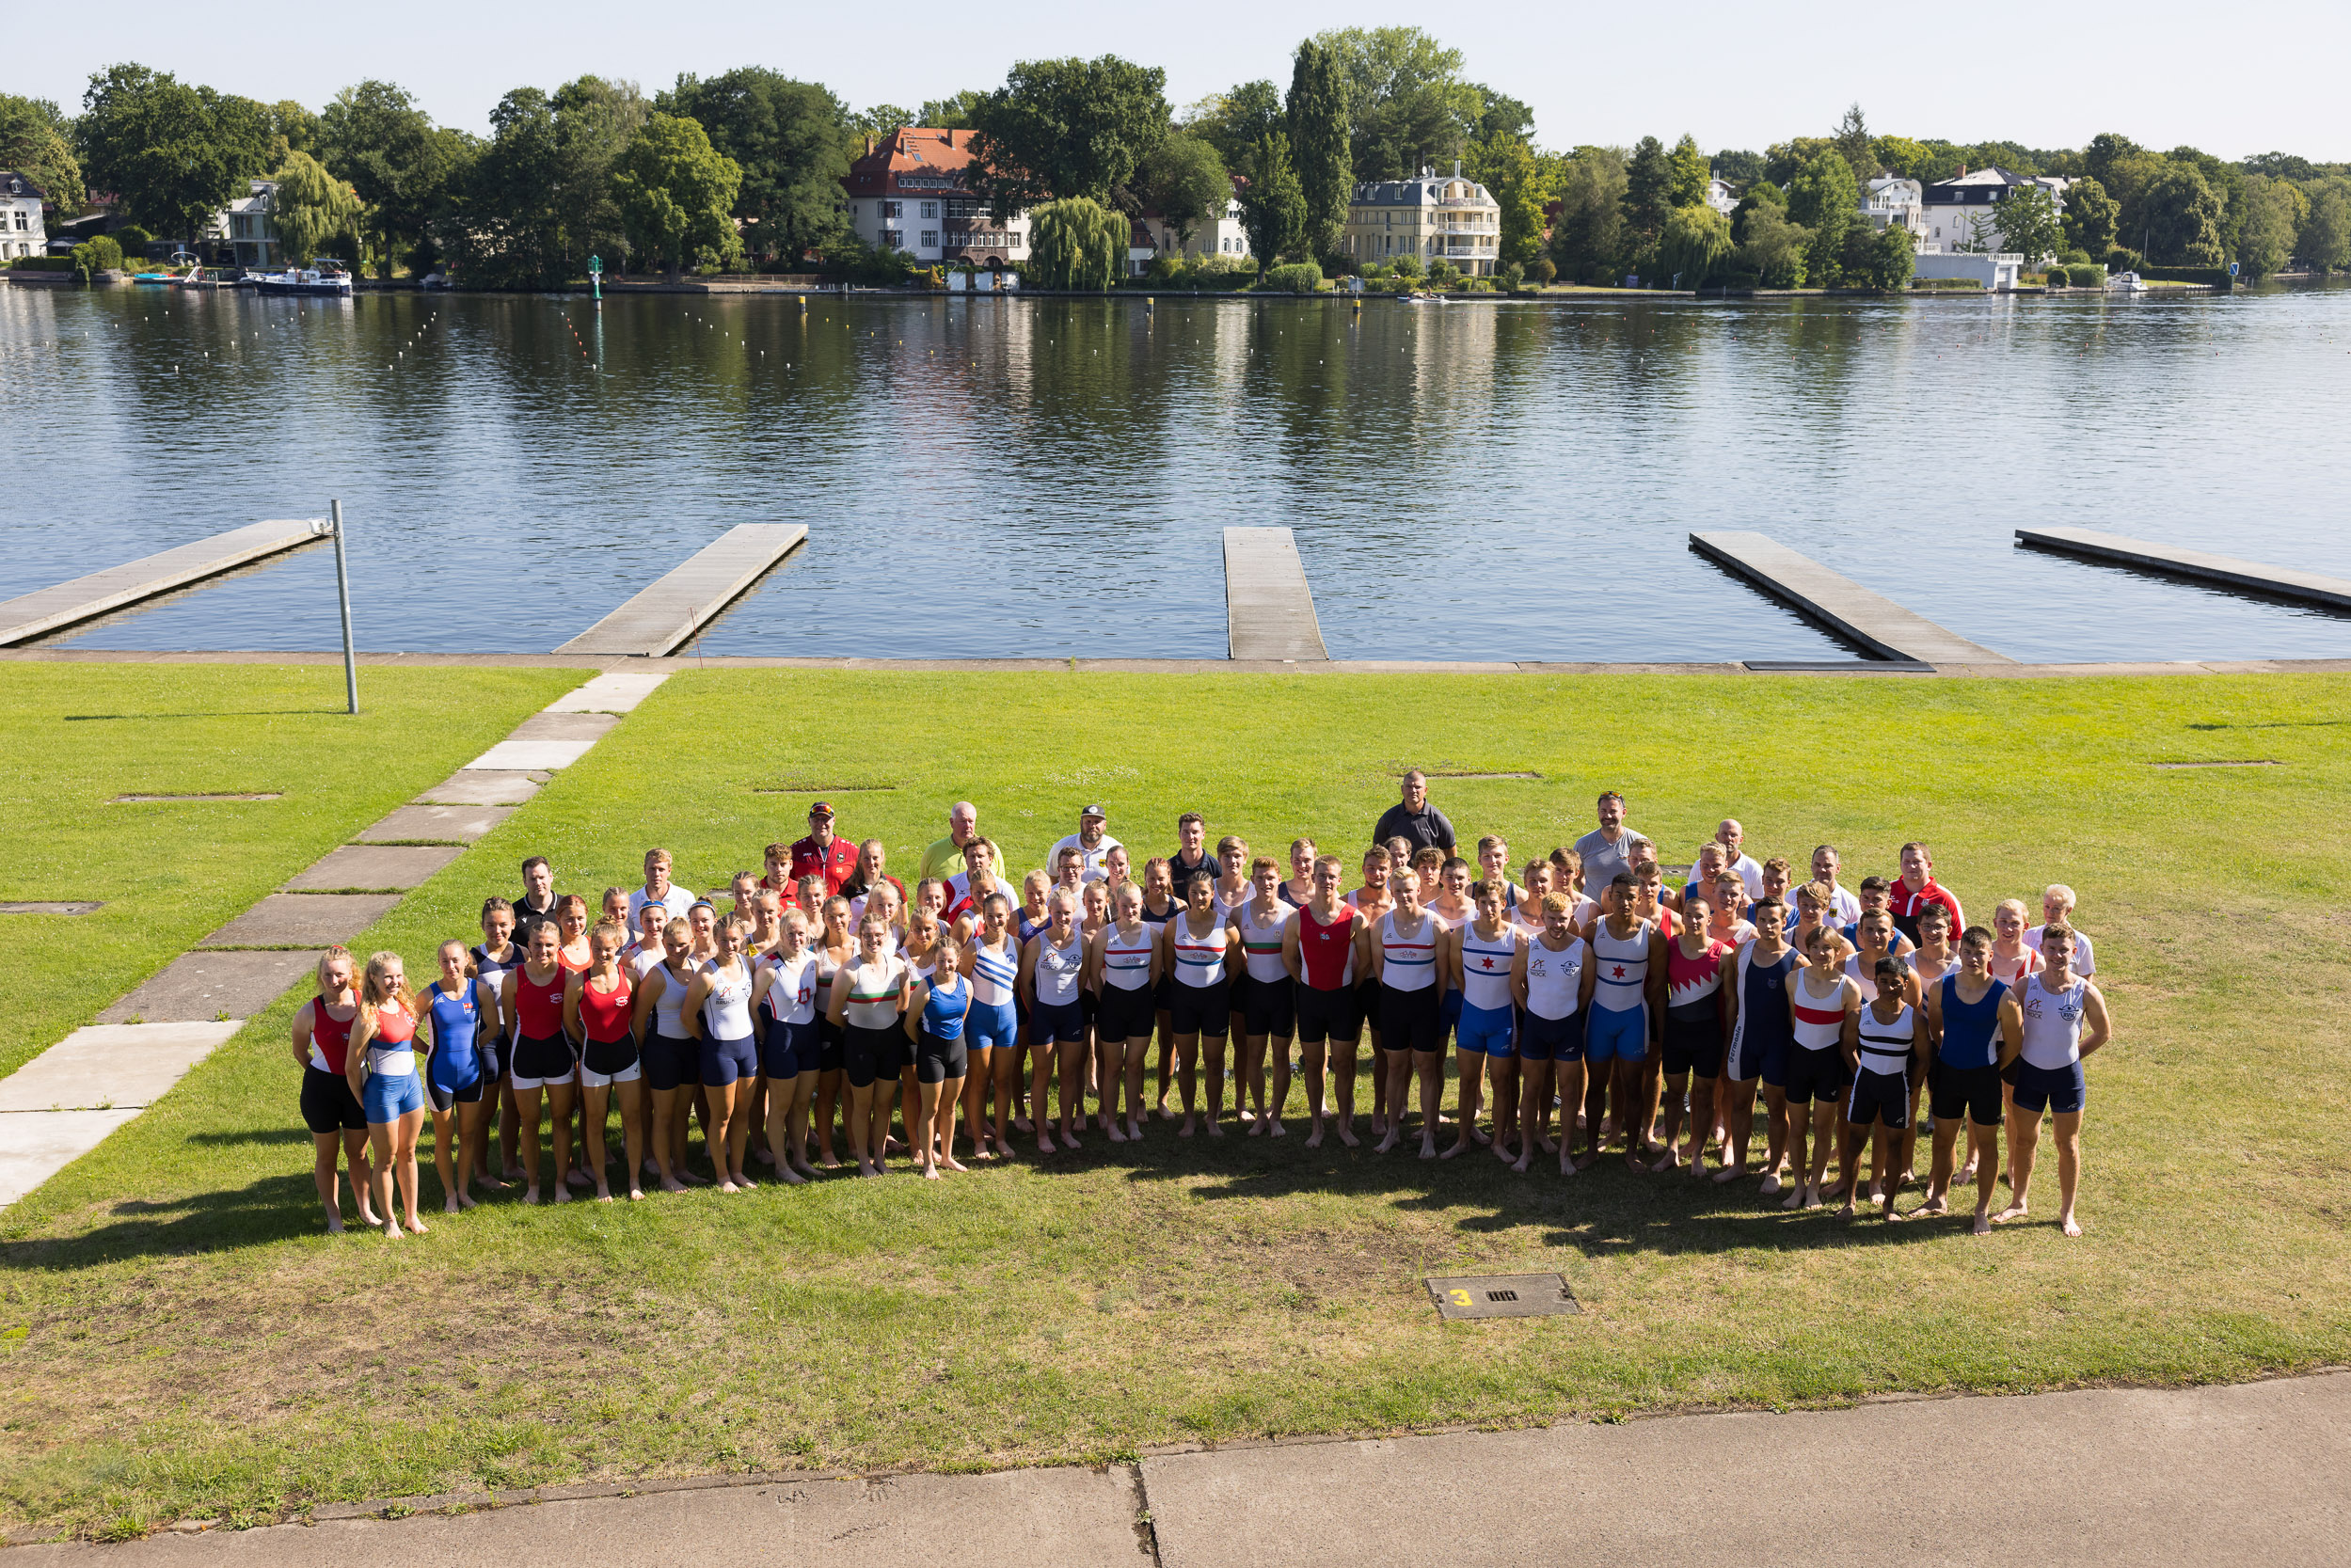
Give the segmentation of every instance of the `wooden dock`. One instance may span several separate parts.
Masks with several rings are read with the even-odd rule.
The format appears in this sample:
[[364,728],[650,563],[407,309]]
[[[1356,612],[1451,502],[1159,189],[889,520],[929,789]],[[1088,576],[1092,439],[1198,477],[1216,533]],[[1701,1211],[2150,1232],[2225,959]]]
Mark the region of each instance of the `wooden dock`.
[[2058,528],[2014,531],[2019,543],[2027,546],[2195,578],[2342,609],[2351,609],[2351,579],[2335,578],[2089,530]]
[[0,647],[18,644],[321,538],[323,526],[305,519],[259,522],[0,602]]
[[1884,658],[1926,664],[2012,663],[2009,658],[1957,635],[1757,531],[1691,533],[1691,546],[1809,617]]
[[1290,528],[1235,528],[1224,529],[1229,657],[1234,659],[1293,662],[1327,660],[1329,657],[1320,632],[1311,594]]
[[807,536],[803,525],[746,524],[737,526],[554,652],[564,654],[596,654],[661,657],[673,652],[716,617]]

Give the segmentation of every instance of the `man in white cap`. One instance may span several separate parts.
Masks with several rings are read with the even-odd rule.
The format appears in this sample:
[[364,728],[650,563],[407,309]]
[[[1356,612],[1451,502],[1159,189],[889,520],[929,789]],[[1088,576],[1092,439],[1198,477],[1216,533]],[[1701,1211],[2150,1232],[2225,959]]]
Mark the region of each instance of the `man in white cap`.
[[1098,803],[1090,803],[1081,807],[1079,832],[1059,839],[1048,852],[1045,863],[1049,868],[1058,866],[1063,850],[1073,848],[1079,852],[1082,883],[1107,879],[1106,860],[1111,851],[1121,847],[1120,842],[1106,833],[1106,816],[1104,806]]

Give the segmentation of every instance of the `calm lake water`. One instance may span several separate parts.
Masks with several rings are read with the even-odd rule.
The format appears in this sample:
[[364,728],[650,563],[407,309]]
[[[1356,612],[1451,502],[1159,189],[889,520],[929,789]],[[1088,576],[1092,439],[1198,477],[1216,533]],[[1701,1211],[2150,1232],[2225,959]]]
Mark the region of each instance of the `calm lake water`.
[[[1847,649],[1688,550],[1691,530],[1760,529],[1979,642],[2025,659],[2351,655],[2351,619],[2015,549],[2016,526],[2083,525],[2351,576],[2342,475],[2351,399],[2351,288],[2292,286],[2196,300],[1636,301],[1429,308],[1163,299],[1154,317],[1130,302],[854,298],[621,298],[369,296],[332,303],[125,289],[91,293],[0,286],[0,423],[17,475],[0,504],[0,598],[250,521],[347,510],[358,642],[373,650],[548,651],[739,521],[804,522],[809,543],[700,640],[706,654],[1224,657],[1222,528],[1293,526],[1334,657],[1674,660],[1839,657]],[[330,551],[315,547],[66,638],[87,647],[318,649],[339,645]]]

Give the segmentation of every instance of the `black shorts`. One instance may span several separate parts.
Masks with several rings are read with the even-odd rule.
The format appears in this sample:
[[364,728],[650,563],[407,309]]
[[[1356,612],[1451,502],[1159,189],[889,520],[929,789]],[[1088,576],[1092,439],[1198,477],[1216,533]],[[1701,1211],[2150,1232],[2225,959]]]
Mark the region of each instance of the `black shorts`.
[[835,1072],[842,1070],[845,1031],[842,1025],[836,1024],[827,1018],[820,1016],[817,1019],[818,1072]]
[[460,1103],[479,1103],[493,1081],[477,1071],[469,1083],[450,1088],[443,1088],[428,1071],[424,1078],[424,1086],[429,1103],[437,1114],[445,1114]]
[[1980,1127],[1999,1127],[2004,1117],[2000,1072],[1994,1065],[1957,1069],[1938,1062],[1930,1076],[1930,1113],[1937,1121],[1958,1117],[1963,1110],[1974,1124]]
[[301,1115],[312,1134],[325,1135],[342,1132],[366,1132],[368,1124],[364,1110],[344,1076],[307,1065],[299,1097]]
[[1304,1044],[1320,1045],[1328,1040],[1351,1045],[1360,1038],[1363,1021],[1355,987],[1323,990],[1302,985],[1293,987],[1297,1038]]
[[485,1041],[477,1036],[475,1043],[476,1053],[481,1062],[481,1077],[485,1085],[500,1084],[507,1074],[510,1067],[508,1047],[505,1038],[501,1036]]
[[843,1047],[843,1067],[850,1085],[858,1088],[871,1087],[878,1080],[894,1080],[898,1076],[901,1049],[906,1042],[902,1027],[898,1024],[876,1029],[850,1024],[845,1026]]
[[1172,1008],[1172,1030],[1176,1036],[1200,1035],[1222,1039],[1229,1032],[1231,1012],[1229,980],[1220,980],[1212,986],[1197,987],[1177,982]]
[[952,1039],[944,1039],[924,1029],[915,1047],[913,1064],[918,1081],[927,1084],[939,1084],[967,1076],[968,1053],[964,1038],[960,1035]]
[[694,1039],[667,1037],[655,1032],[648,1035],[643,1050],[644,1080],[655,1092],[672,1092],[683,1087],[697,1087],[700,1083],[700,1053],[698,1043]]
[[1662,1051],[1662,1071],[1670,1077],[1688,1072],[1700,1079],[1714,1079],[1720,1075],[1724,1054],[1724,1043],[1720,1020],[1711,1014],[1704,1019],[1677,1020],[1669,1014],[1664,1024]]
[[1176,983],[1171,974],[1162,974],[1153,985],[1152,993],[1154,1006],[1157,1011],[1168,1011],[1172,1008]]
[[638,1064],[640,1054],[634,1038],[626,1035],[616,1041],[601,1041],[591,1038],[583,1043],[580,1065],[587,1071],[606,1077],[612,1077]]
[[1903,1072],[1887,1073],[1864,1069],[1854,1075],[1848,1096],[1845,1114],[1848,1122],[1860,1128],[1879,1123],[1893,1131],[1901,1131],[1908,1127],[1910,1101],[1908,1075]]
[[1094,991],[1081,989],[1078,993],[1079,1016],[1083,1024],[1089,1027],[1094,1024],[1100,1010],[1100,999]]
[[1849,1081],[1843,1053],[1836,1047],[1812,1049],[1793,1045],[1789,1051],[1786,1100],[1792,1104],[1808,1104],[1817,1100],[1833,1104],[1840,1099]]
[[1380,1009],[1380,984],[1376,979],[1368,977],[1357,980],[1354,990],[1358,1017],[1369,1026],[1376,1037],[1382,1030],[1382,1021]]
[[1517,1056],[1526,1062],[1582,1063],[1584,1052],[1585,1009],[1580,1008],[1561,1019],[1548,1019],[1522,1009],[1518,1016]]
[[[1229,1011],[1236,1014],[1247,1014],[1249,992],[1255,983],[1246,971],[1246,967],[1232,969],[1227,975]],[[1230,961],[1236,964],[1240,963],[1240,957],[1236,950]]]
[[578,1061],[568,1036],[558,1035],[542,1038],[523,1037],[517,1040],[511,1067],[512,1075],[516,1079],[542,1086],[570,1081],[576,1069]]
[[1295,985],[1292,979],[1285,975],[1274,980],[1249,980],[1243,1004],[1247,1036],[1253,1037],[1268,1036],[1287,1040],[1294,1035],[1295,1026]]
[[1381,1049],[1391,1053],[1408,1050],[1418,1053],[1433,1053],[1441,1051],[1445,1033],[1442,1013],[1442,995],[1434,985],[1415,990],[1399,990],[1383,984],[1379,985]]
[[1139,1038],[1148,1039],[1154,1031],[1156,1007],[1152,989],[1144,985],[1127,990],[1108,984],[1101,994],[1095,1023],[1097,1039],[1104,1044]]

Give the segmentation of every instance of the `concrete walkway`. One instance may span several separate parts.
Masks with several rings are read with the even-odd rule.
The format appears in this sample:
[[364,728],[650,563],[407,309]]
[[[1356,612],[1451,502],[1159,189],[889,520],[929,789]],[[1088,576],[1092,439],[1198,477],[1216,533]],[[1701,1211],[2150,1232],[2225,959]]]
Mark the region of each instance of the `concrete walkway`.
[[669,676],[659,671],[597,675],[532,717],[483,756],[319,860],[103,1012],[98,1024],[78,1031],[0,1081],[0,1208],[7,1208],[111,1135],[311,969],[324,946],[354,939],[534,794],[549,772],[574,762]]
[[[1513,1432],[1249,1446],[1146,1457],[1138,1466],[881,1478],[790,1478],[654,1484],[633,1496],[572,1487],[388,1521],[321,1509],[318,1522],[242,1532],[167,1533],[131,1544],[24,1546],[7,1553],[10,1565],[374,1566],[423,1561],[498,1568],[543,1560],[632,1564],[824,1563],[830,1568],[916,1568],[990,1560],[1082,1565],[1156,1562],[1169,1568],[1288,1568],[1325,1562],[1388,1568],[1606,1563],[1610,1568],[1827,1561],[1852,1568],[2006,1562],[2334,1568],[2351,1554],[2351,1373],[2231,1386],[1894,1402],[1793,1415],[1710,1415]],[[409,1507],[436,1510],[456,1499],[414,1499]]]

